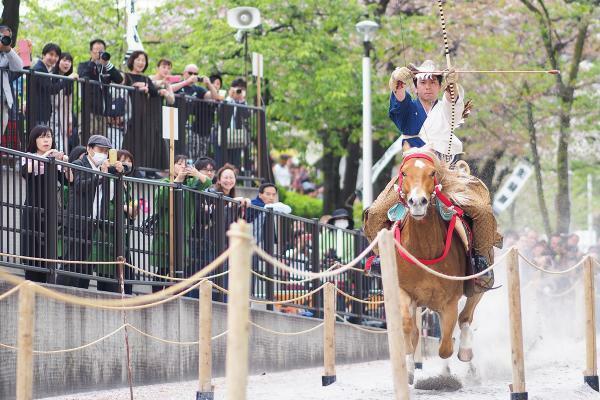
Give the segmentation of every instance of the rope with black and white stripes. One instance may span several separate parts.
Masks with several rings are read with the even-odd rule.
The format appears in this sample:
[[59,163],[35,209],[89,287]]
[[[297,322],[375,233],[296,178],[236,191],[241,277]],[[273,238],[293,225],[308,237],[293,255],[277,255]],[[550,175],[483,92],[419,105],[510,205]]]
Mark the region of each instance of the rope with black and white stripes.
[[[451,114],[450,131],[450,135],[448,143],[448,150],[446,155],[446,161],[451,163],[452,157],[452,141],[454,133],[455,109],[455,91],[454,84],[450,84],[448,87],[450,91],[451,103]],[[446,26],[442,2],[442,0],[438,0],[438,4],[443,38],[444,42],[444,49],[447,62],[447,68],[451,69],[450,54]]]

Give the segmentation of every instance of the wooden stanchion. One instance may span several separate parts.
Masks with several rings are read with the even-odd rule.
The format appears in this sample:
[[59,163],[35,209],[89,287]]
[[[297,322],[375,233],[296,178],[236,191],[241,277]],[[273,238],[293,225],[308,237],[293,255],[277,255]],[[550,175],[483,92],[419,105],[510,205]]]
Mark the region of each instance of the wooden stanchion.
[[212,384],[212,349],[211,345],[212,329],[212,286],[209,280],[205,280],[200,285],[199,308],[199,347],[198,351],[199,361],[199,391],[198,389],[196,400],[214,400],[214,394]]
[[393,234],[388,230],[379,232],[380,238],[378,245],[381,259],[382,280],[384,291],[384,301],[388,335],[388,343],[390,358],[392,365],[392,376],[395,392],[395,400],[409,400],[408,377],[406,365],[406,359],[405,340],[403,332],[402,316],[400,312],[401,308],[401,300],[399,290],[398,268],[396,260],[396,251]]
[[19,294],[19,309],[17,352],[16,391],[16,400],[29,400],[33,399],[33,343],[34,325],[35,305],[35,293],[29,285],[31,283],[27,283],[21,287]]
[[335,353],[336,349],[335,344],[335,320],[336,316],[335,311],[336,292],[334,284],[329,282],[323,287],[324,293],[324,345],[323,349],[324,355],[324,374],[322,377],[322,386],[327,386],[332,384],[336,381],[335,362]]
[[599,391],[599,379],[597,369],[597,356],[596,333],[595,295],[594,268],[592,256],[587,256],[584,265],[584,281],[585,313],[586,347],[586,368],[584,372],[584,382],[596,391]]
[[226,360],[226,400],[245,400],[247,393],[248,359],[249,325],[250,268],[252,251],[251,242],[252,238],[251,225],[242,219],[230,226],[230,245],[237,250],[230,255],[229,270],[229,284],[228,313],[227,317],[228,325]]
[[510,385],[511,393],[511,400],[527,400],[529,394],[526,392],[525,377],[524,358],[522,324],[520,287],[519,264],[519,259],[518,250],[513,247],[509,251],[507,266],[507,277],[509,308],[509,323],[512,359],[512,384]]
[[422,313],[423,311],[421,307],[417,307],[415,313],[416,311],[416,323],[418,331],[419,337],[419,341],[414,353],[415,369],[423,369],[423,345],[424,339],[422,335]]

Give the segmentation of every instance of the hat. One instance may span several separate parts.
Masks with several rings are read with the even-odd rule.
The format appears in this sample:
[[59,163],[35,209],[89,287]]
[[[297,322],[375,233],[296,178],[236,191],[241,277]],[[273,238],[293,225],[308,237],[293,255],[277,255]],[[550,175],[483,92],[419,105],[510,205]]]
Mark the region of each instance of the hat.
[[416,79],[424,80],[425,79],[432,79],[433,76],[442,75],[437,68],[433,61],[429,60],[425,60],[419,67],[414,66],[414,64],[410,64],[409,67],[415,75]]
[[88,141],[88,147],[98,146],[101,147],[109,148],[109,149],[113,147],[111,141],[107,138],[101,135],[91,135]]
[[353,219],[348,210],[344,209],[337,209],[335,210],[334,210],[331,216],[327,222],[327,224],[333,225],[335,220],[342,219],[346,219],[349,221],[349,225],[348,229],[352,229],[353,227]]

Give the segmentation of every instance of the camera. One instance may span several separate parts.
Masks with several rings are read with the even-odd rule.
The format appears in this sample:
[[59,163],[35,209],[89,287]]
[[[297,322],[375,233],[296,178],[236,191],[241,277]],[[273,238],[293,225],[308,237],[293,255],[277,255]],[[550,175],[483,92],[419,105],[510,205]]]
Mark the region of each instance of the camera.
[[236,94],[242,94],[243,90],[244,89],[239,88],[235,90]]
[[106,52],[101,52],[100,54],[100,58],[105,61],[109,61],[111,57],[110,53]]
[[0,39],[0,43],[5,46],[9,46],[12,42],[12,37],[8,35],[3,35]]
[[186,162],[187,166],[191,167],[194,166],[194,160],[192,159],[187,159]]

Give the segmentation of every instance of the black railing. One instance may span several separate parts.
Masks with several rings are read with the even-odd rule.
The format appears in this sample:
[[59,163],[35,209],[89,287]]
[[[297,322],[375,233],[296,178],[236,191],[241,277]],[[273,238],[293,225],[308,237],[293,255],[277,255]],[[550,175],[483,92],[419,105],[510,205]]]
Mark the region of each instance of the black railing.
[[[4,75],[8,74],[13,102],[6,115],[0,114],[3,129],[0,136],[0,145],[16,150],[26,151],[29,130],[39,124],[48,125],[53,130],[56,147],[66,153],[77,144],[85,144],[91,134],[101,134],[108,137],[117,149],[123,148],[132,152],[139,166],[154,169],[166,169],[168,165],[168,141],[162,138],[162,106],[167,105],[163,97],[147,95],[133,87],[113,84],[107,85],[86,79],[74,79],[63,76],[30,71],[12,72],[0,69],[0,93],[5,99]],[[191,158],[206,156],[216,159],[218,166],[228,162],[237,166],[243,176],[264,178],[272,181],[269,156],[267,150],[265,109],[227,102],[219,102],[176,94],[173,106],[178,109],[178,139],[175,143],[177,153],[187,154]],[[8,108],[3,100],[0,107]]]
[[[242,217],[251,223],[256,243],[280,261],[297,270],[319,272],[329,269],[337,262],[344,264],[358,256],[368,245],[361,231],[340,229],[311,220],[252,206],[244,207],[238,202],[221,194],[196,190],[196,181],[190,180],[181,184],[134,178],[115,173],[104,173],[76,165],[0,147],[0,155],[4,163],[0,173],[0,252],[15,255],[75,261],[94,261],[100,264],[30,261],[9,257],[0,258],[0,264],[24,269],[28,279],[88,288],[90,279],[98,281],[98,290],[118,291],[115,265],[101,263],[116,261],[119,256],[145,271],[160,275],[187,278],[212,261],[228,247],[227,231],[230,224]],[[285,300],[301,296],[323,284],[324,280],[304,280],[300,274],[286,273],[253,256],[252,296],[265,300]],[[329,280],[341,290],[357,298],[381,300],[382,288],[378,278],[366,276],[360,271],[350,270]],[[353,319],[384,319],[383,306],[368,306],[340,295],[337,300],[337,312]],[[321,291],[292,305],[274,306],[278,310],[322,317],[323,301]],[[150,285],[156,290],[169,285],[172,281],[127,268],[125,278],[129,293],[133,284]],[[214,279],[219,286],[226,287],[228,279],[224,276]],[[226,301],[226,296],[215,291],[215,300]],[[173,246],[169,235],[171,217],[173,220]],[[228,270],[226,264],[214,272],[218,273]]]

